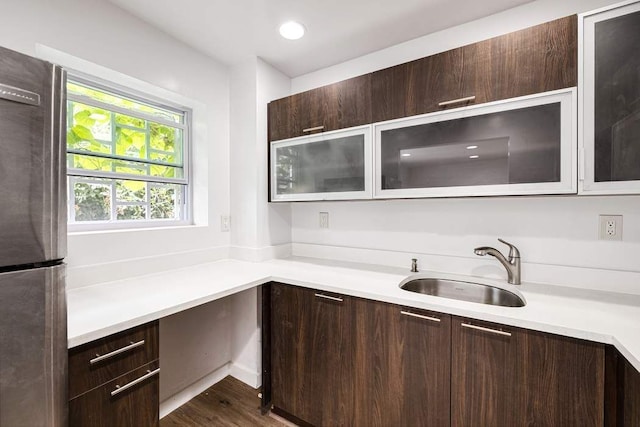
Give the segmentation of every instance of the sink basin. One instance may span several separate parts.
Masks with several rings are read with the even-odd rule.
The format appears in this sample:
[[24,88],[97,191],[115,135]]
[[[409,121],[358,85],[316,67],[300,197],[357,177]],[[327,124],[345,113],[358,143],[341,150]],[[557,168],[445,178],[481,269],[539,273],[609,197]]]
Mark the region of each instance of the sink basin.
[[508,307],[522,307],[526,305],[524,299],[516,293],[497,287],[485,284],[455,280],[436,278],[417,278],[413,279],[409,278],[409,280],[400,284],[401,289],[422,294],[429,295],[458,300]]

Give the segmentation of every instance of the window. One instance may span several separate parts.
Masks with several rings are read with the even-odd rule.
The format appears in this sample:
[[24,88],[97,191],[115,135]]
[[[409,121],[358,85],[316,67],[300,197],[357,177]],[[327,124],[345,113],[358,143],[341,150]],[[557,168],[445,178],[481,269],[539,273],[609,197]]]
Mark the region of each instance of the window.
[[135,226],[174,225],[187,222],[187,200],[189,180],[188,165],[189,119],[188,112],[86,81],[80,78],[70,77],[67,84],[67,157],[68,179],[68,217],[70,229],[121,228]]

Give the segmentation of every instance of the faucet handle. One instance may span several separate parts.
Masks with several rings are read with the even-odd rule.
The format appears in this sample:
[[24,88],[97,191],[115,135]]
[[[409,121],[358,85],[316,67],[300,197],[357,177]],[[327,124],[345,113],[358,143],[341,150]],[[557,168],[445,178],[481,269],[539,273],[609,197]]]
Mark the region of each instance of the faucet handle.
[[498,237],[498,241],[508,246],[509,246],[510,251],[509,252],[509,259],[511,260],[514,258],[520,258],[520,254],[519,251],[516,246]]

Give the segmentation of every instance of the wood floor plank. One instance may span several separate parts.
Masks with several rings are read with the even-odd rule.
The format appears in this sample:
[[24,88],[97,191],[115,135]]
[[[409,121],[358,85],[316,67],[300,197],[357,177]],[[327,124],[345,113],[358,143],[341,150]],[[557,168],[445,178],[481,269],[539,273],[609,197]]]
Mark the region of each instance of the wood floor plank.
[[160,427],[172,427],[176,426],[191,427],[207,426],[234,427],[258,426],[275,427],[284,427],[282,423],[267,415],[261,415],[260,408],[260,401],[257,395],[257,391],[233,377],[228,376],[187,403],[160,420]]

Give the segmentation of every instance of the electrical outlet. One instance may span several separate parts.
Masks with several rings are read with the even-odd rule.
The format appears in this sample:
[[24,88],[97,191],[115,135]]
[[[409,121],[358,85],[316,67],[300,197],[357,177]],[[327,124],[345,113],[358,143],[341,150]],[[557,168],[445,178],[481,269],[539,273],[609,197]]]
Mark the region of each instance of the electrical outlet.
[[231,225],[230,223],[231,219],[229,215],[223,215],[219,218],[221,219],[221,224],[220,226],[221,232],[229,232],[230,230]]
[[329,213],[327,212],[319,212],[319,227],[321,228],[328,229],[329,227]]
[[622,241],[623,219],[622,215],[599,215],[599,240]]

